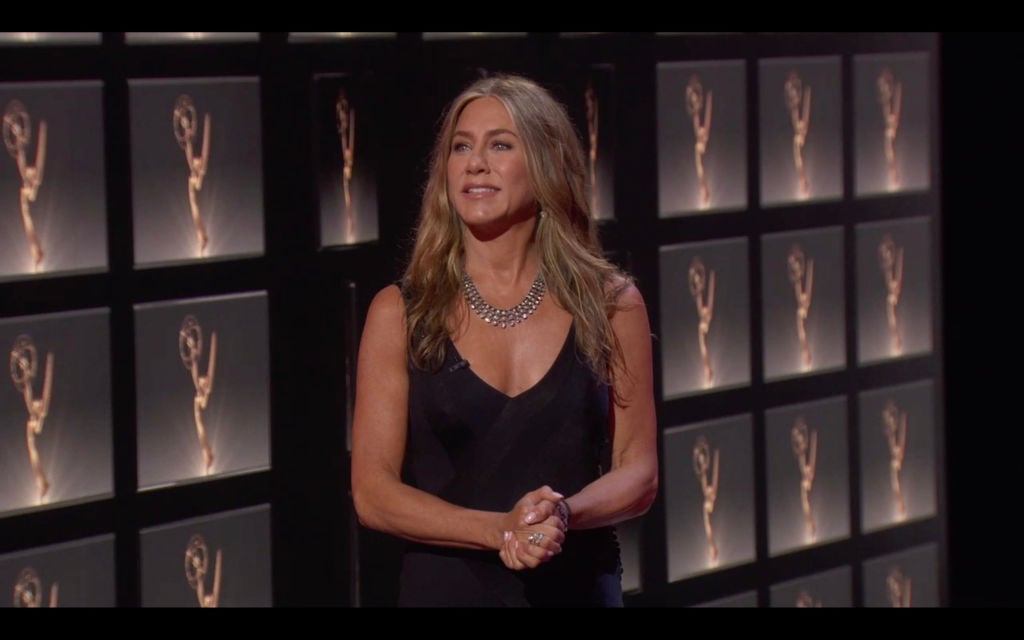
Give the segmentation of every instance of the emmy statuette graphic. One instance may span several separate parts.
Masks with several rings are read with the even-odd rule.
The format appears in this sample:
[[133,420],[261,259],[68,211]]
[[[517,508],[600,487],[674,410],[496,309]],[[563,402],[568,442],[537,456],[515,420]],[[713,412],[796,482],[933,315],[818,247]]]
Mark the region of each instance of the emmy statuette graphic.
[[912,581],[910,577],[905,575],[900,567],[896,566],[889,571],[886,581],[888,597],[890,604],[893,608],[910,608],[912,601]]
[[891,349],[894,355],[899,355],[902,351],[902,340],[897,311],[902,289],[904,257],[903,248],[897,246],[891,235],[885,234],[879,244],[879,261],[886,287],[886,308],[890,337]]
[[897,190],[900,186],[900,177],[896,161],[894,144],[898,131],[900,120],[902,97],[902,82],[898,81],[890,69],[884,67],[877,79],[878,97],[881,107],[884,125],[884,150],[888,173],[888,190]]
[[218,549],[216,553],[212,589],[207,593],[206,582],[209,566],[208,548],[204,538],[199,534],[193,534],[190,539],[185,552],[184,561],[185,574],[188,584],[196,593],[200,608],[217,608],[219,603],[222,573],[222,550]]
[[803,85],[801,77],[796,71],[790,71],[784,84],[785,104],[789,111],[793,129],[793,149],[795,166],[798,180],[798,197],[802,199],[808,197],[810,192],[808,179],[806,173],[803,155],[803,151],[809,128],[809,121],[811,109],[811,87]]
[[716,449],[712,455],[709,441],[704,435],[700,435],[695,442],[693,449],[693,461],[695,473],[700,483],[703,495],[703,505],[702,509],[704,528],[709,547],[709,558],[712,565],[717,564],[719,553],[713,530],[711,519],[717,497],[719,470],[720,452]]
[[695,140],[694,147],[696,171],[700,190],[700,208],[707,208],[710,204],[710,195],[703,162],[710,136],[712,117],[712,91],[708,90],[705,94],[702,84],[698,75],[694,73],[690,78],[686,87],[685,94],[686,110],[692,121]]
[[350,104],[344,89],[340,89],[336,102],[336,115],[343,160],[342,180],[345,206],[344,214],[346,223],[346,242],[353,242],[355,238],[355,213],[352,206],[351,184],[354,165],[355,135],[355,110]]
[[183,93],[177,98],[173,110],[173,129],[176,140],[185,153],[186,162],[189,170],[188,187],[189,204],[198,244],[200,257],[205,254],[209,239],[197,198],[197,194],[201,190],[208,166],[211,129],[211,117],[209,113],[204,115],[201,149],[199,156],[195,154],[194,144],[197,133],[197,113],[192,97]]
[[794,244],[788,254],[787,259],[788,275],[794,290],[796,302],[796,321],[797,333],[802,353],[802,369],[806,371],[810,367],[812,360],[806,329],[806,321],[808,316],[813,294],[813,280],[814,264],[813,259],[808,259],[799,244]]
[[908,417],[906,412],[900,409],[893,400],[888,400],[882,412],[883,429],[889,446],[890,456],[890,482],[898,516],[901,520],[906,517],[906,509],[901,480],[904,459],[905,457],[908,426]]
[[795,421],[791,429],[791,439],[792,449],[797,461],[801,476],[800,488],[801,500],[805,523],[807,539],[814,540],[816,536],[816,531],[813,514],[810,502],[810,493],[812,489],[815,476],[817,445],[817,431],[809,429],[804,418],[800,415]]
[[42,432],[49,409],[52,393],[54,357],[53,353],[46,354],[41,397],[36,398],[34,384],[38,372],[39,360],[37,350],[31,337],[25,334],[17,336],[10,352],[10,375],[16,389],[22,394],[28,415],[26,426],[26,441],[30,464],[35,477],[40,504],[46,495],[50,485],[42,466],[36,444],[36,439]]
[[22,182],[20,193],[20,208],[23,225],[29,245],[34,271],[38,272],[45,253],[36,232],[29,204],[35,202],[42,182],[45,164],[47,140],[47,129],[45,120],[39,122],[34,165],[29,165],[26,153],[32,141],[32,128],[30,115],[24,105],[18,100],[13,100],[8,103],[3,114],[2,133],[5,146],[16,163]]
[[190,374],[195,387],[194,406],[194,415],[197,434],[203,457],[205,472],[209,474],[214,458],[214,454],[208,442],[206,425],[203,419],[203,412],[207,407],[213,389],[217,355],[217,332],[211,333],[209,357],[205,376],[200,373],[200,364],[204,351],[202,327],[194,315],[186,315],[179,331],[179,353],[184,367]]
[[708,349],[707,338],[713,314],[715,289],[715,271],[711,270],[709,276],[706,272],[705,266],[700,257],[695,256],[692,260],[688,272],[688,278],[689,290],[695,302],[698,316],[698,336],[704,371],[704,387],[711,386],[713,375]]
[[[39,608],[43,606],[43,590],[41,581],[36,572],[32,567],[23,568],[19,574],[13,590],[13,607],[18,608]],[[55,581],[50,587],[48,608],[56,608],[58,600],[58,585]]]
[[591,218],[600,218],[598,195],[599,191],[597,180],[597,168],[599,127],[599,104],[592,81],[588,81],[584,95],[585,100],[588,137],[589,181],[591,201]]

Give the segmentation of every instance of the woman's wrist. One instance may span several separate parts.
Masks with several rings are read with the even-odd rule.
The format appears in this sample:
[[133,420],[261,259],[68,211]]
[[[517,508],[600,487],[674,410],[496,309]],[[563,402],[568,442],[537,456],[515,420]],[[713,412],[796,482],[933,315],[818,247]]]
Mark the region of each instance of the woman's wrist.
[[564,526],[564,530],[568,531],[571,517],[571,508],[568,503],[566,498],[556,503],[555,508],[556,512],[562,521]]

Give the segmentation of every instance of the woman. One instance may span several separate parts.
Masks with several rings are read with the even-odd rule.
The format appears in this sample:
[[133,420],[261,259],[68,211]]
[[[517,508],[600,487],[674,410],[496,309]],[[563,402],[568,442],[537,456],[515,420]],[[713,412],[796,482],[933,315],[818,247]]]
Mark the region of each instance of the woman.
[[653,394],[650,327],[643,299],[633,282],[603,258],[585,195],[585,162],[582,146],[563,106],[534,81],[517,76],[496,76],[476,81],[450,104],[434,148],[412,256],[400,284],[381,289],[370,305],[360,346],[352,455],[352,493],[361,524],[411,541],[402,559],[399,606],[622,606],[621,567],[613,525],[647,512],[657,493],[657,433]]

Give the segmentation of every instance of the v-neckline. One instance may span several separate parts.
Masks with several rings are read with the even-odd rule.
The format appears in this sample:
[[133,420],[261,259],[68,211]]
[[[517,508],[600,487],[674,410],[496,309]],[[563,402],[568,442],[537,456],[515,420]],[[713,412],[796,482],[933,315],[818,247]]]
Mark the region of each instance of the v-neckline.
[[559,352],[549,368],[534,384],[515,395],[509,395],[482,377],[474,370],[470,361],[462,356],[452,340],[448,338],[448,345],[456,362],[463,361],[467,363],[466,369],[474,379],[478,381],[484,386],[508,401],[520,399],[536,390],[553,375],[574,341],[574,323],[570,323],[569,329]]

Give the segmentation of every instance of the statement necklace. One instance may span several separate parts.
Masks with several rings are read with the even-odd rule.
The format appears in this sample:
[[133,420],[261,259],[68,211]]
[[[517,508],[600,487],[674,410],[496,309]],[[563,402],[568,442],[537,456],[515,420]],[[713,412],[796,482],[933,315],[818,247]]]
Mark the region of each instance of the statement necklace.
[[486,302],[480,294],[468,273],[463,273],[463,294],[469,306],[481,319],[495,327],[504,328],[512,327],[528,319],[541,302],[546,290],[546,286],[542,275],[539,271],[524,299],[512,308],[506,309],[497,308]]

